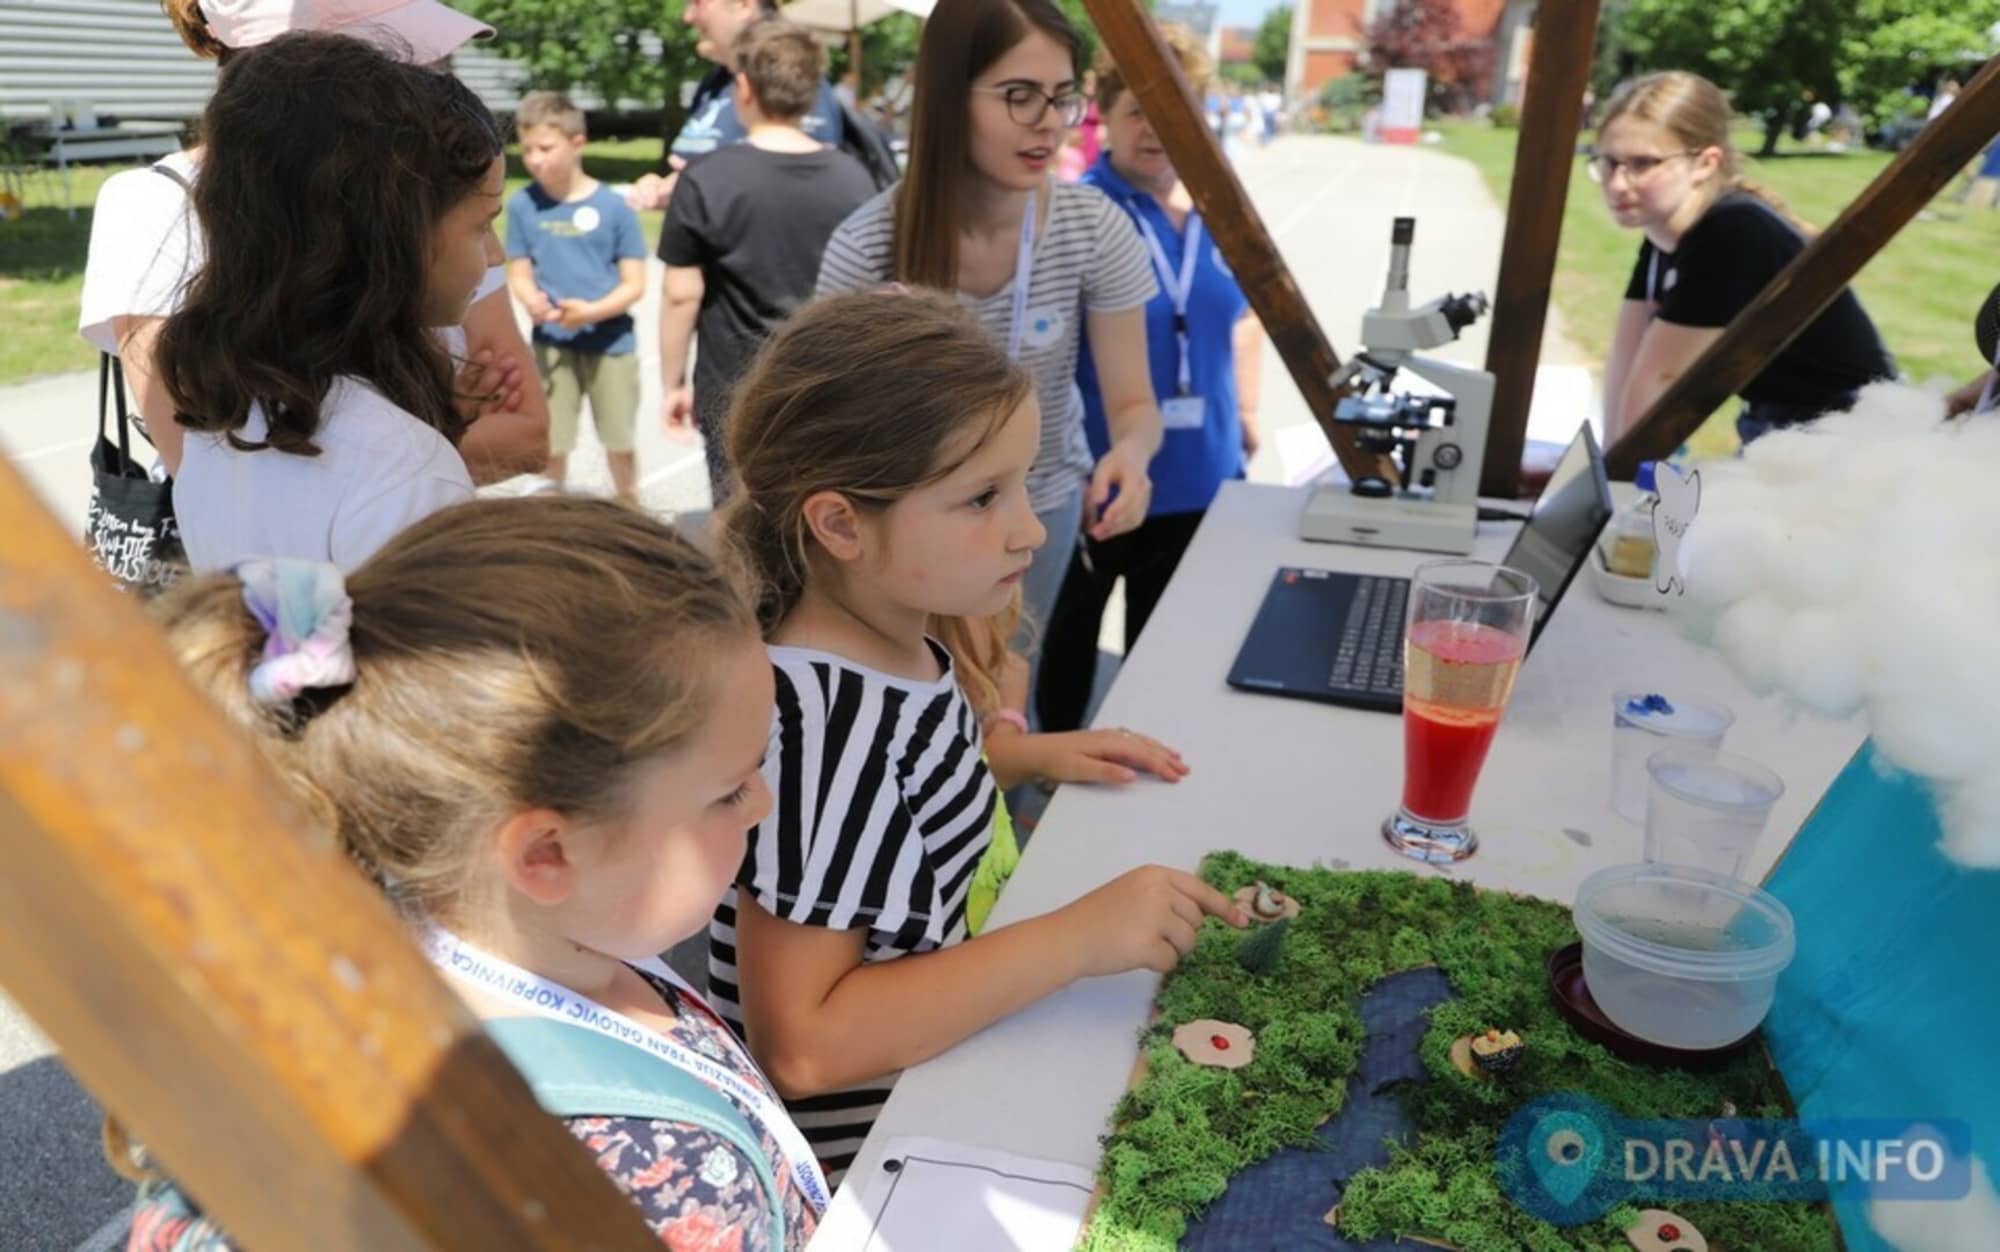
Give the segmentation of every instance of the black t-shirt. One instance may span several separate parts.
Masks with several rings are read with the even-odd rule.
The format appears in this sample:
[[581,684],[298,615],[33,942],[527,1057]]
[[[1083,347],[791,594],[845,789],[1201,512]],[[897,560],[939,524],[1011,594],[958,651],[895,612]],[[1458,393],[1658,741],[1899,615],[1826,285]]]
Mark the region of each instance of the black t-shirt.
[[682,171],[668,207],[656,255],[668,266],[700,268],[705,289],[696,328],[699,342],[693,377],[696,407],[706,416],[722,413],[733,385],[770,332],[812,295],[826,242],[844,219],[876,193],[873,181],[857,160],[834,148],[807,153],[777,153],[739,142],[697,159]]
[[[1648,241],[1642,243],[1625,298],[1657,303],[1657,317],[1676,326],[1724,328],[1806,245],[1797,229],[1753,194],[1734,190],[1719,198],[1685,234],[1675,252],[1662,254]],[[1818,411],[1846,407],[1861,385],[1894,376],[1895,366],[1876,329],[1851,289],[1843,289],[1838,298],[1740,392],[1746,401]]]

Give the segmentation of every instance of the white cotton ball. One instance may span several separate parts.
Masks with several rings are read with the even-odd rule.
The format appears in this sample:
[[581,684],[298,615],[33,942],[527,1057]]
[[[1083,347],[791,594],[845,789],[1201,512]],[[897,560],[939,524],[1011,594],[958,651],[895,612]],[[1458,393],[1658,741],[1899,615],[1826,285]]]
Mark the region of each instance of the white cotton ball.
[[1939,846],[1942,853],[1953,861],[1970,868],[2000,869],[2000,771],[1989,770],[1973,780],[1943,788],[1939,800],[1939,814],[1944,834]]
[[1781,605],[1771,596],[1756,595],[1735,604],[1726,610],[1716,622],[1714,635],[1716,647],[1746,683],[1761,695],[1776,687],[1778,658],[1785,615]]
[[1858,710],[1863,696],[1864,676],[1861,651],[1847,620],[1840,613],[1824,607],[1812,607],[1792,613],[1782,630],[1783,644],[1777,655],[1776,679],[1780,687],[1808,710],[1829,718],[1844,718]]
[[1837,450],[1832,441],[1815,439],[1808,428],[1773,431],[1743,449],[1742,464],[1758,481],[1770,486],[1780,486],[1792,483],[1818,481],[1836,459]]
[[1795,607],[1826,605],[1847,596],[1854,584],[1856,571],[1855,550],[1851,536],[1831,527],[1799,525],[1784,532],[1769,573],[1766,589],[1786,604]]
[[1779,690],[1804,709],[1831,716],[1865,712],[1882,759],[1936,785],[1947,831],[1945,851],[1965,863],[2000,867],[2000,629],[2000,549],[1984,542],[2000,491],[2000,421],[1944,423],[1938,396],[1913,387],[1881,386],[1865,390],[1851,412],[1758,440],[1735,465],[1705,467],[1702,507],[1683,550],[1690,562],[1683,628],[1702,633],[1754,690]]
[[1936,425],[1945,419],[1945,399],[1943,395],[1924,387],[1895,382],[1878,382],[1863,387],[1846,415],[1849,420],[1871,423],[1891,423],[1903,428],[1923,428]]
[[1699,513],[1682,542],[1682,563],[1686,573],[1688,595],[1705,605],[1722,606],[1756,593],[1766,586],[1783,543],[1776,519],[1743,513],[1710,518]]
[[1870,729],[1879,749],[1900,767],[1933,780],[1952,782],[1967,781],[1993,769],[1996,742],[1991,692],[1947,691],[1932,689],[1925,691],[1898,691],[1878,699],[1868,711]]
[[1899,1252],[1987,1252],[1994,1246],[1996,1230],[2000,1230],[2000,1200],[1981,1157],[1972,1157],[1972,1184],[1967,1195],[1956,1200],[1914,1199],[1891,1201],[1873,1200],[1868,1207],[1868,1220],[1877,1233]]

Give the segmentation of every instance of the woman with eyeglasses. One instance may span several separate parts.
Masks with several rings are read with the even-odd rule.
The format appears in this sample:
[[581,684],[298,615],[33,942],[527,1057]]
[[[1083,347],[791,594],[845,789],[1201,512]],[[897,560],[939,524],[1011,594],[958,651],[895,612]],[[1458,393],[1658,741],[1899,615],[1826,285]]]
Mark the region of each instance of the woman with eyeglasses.
[[[1026,484],[1031,502],[1048,534],[1023,582],[1022,607],[1032,622],[1047,623],[1080,531],[1100,541],[1131,531],[1146,518],[1152,490],[1147,468],[1162,441],[1162,418],[1154,395],[1147,352],[1145,308],[1157,290],[1148,254],[1129,218],[1098,189],[1051,178],[1064,131],[1082,121],[1087,101],[1080,89],[1078,36],[1053,0],[940,0],[925,26],[917,60],[908,167],[904,179],[862,206],[837,229],[824,254],[816,288],[821,295],[893,282],[956,291],[990,332],[1033,377],[1041,419],[1039,451]],[[1087,336],[1101,384],[1109,440],[1107,451],[1094,461],[1084,433],[1083,405],[1072,380]],[[1025,652],[1031,632],[1016,641]]]
[[[1613,439],[1637,422],[1806,244],[1808,231],[1767,192],[1743,180],[1729,134],[1731,115],[1727,99],[1715,85],[1692,73],[1675,71],[1647,75],[1624,85],[1608,104],[1589,168],[1619,226],[1644,232],[1604,373],[1606,434]],[[1894,363],[1860,302],[1848,288],[1742,390],[1737,429],[1743,441],[1850,406],[1860,386],[1895,375]]]

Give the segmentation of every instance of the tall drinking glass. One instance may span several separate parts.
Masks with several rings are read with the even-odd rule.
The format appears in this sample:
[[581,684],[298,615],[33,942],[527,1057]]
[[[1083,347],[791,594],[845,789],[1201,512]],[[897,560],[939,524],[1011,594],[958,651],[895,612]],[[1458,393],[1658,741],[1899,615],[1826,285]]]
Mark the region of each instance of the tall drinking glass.
[[1537,588],[1532,576],[1503,566],[1468,559],[1428,562],[1417,569],[1411,590],[1404,671],[1405,778],[1401,808],[1382,825],[1385,839],[1403,854],[1436,864],[1468,858],[1478,844],[1468,822],[1473,790],[1525,654],[1535,612]]

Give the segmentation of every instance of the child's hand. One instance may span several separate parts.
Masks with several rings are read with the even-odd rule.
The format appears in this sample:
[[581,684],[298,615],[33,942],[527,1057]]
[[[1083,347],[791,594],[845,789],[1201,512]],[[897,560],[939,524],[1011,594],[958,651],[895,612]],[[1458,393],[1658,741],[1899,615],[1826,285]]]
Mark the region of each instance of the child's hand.
[[482,349],[460,367],[454,383],[454,397],[461,416],[469,423],[489,413],[518,411],[521,401],[522,370],[519,362],[510,355],[497,355],[490,349]]
[[595,323],[598,319],[592,314],[589,301],[575,298],[563,299],[551,319],[567,330],[580,330]]
[[1049,782],[1121,784],[1133,782],[1142,770],[1169,782],[1177,782],[1190,771],[1178,752],[1154,739],[1122,728],[1031,735],[1039,775]]
[[691,440],[694,434],[692,388],[686,385],[668,388],[665,392],[663,403],[663,420],[665,431],[670,438],[683,442]]
[[554,306],[545,293],[537,288],[523,303],[532,323],[548,322],[555,314]]
[[1215,916],[1240,929],[1248,922],[1234,901],[1190,873],[1152,864],[1129,872],[1059,910],[1054,916],[1069,928],[1064,942],[1073,944],[1082,977],[1106,976],[1141,968],[1169,972],[1194,945],[1196,934],[1206,916]]

